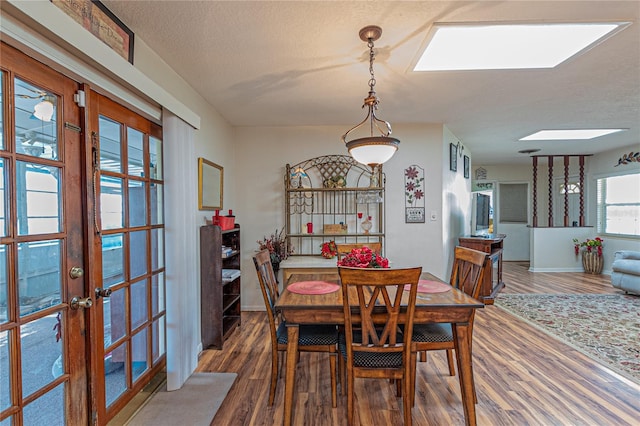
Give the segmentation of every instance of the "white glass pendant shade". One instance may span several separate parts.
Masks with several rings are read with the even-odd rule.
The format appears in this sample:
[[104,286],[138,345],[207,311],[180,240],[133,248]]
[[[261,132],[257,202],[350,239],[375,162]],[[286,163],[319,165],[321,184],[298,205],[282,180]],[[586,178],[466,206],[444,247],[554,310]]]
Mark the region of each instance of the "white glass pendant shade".
[[394,155],[398,148],[400,141],[394,138],[382,136],[378,137],[373,136],[357,139],[347,142],[346,146],[350,154],[357,162],[369,165],[373,167],[386,162]]
[[[367,114],[364,120],[347,131],[342,137],[344,143],[350,154],[357,162],[368,165],[373,169],[389,160],[396,152],[400,142],[398,139],[390,137],[392,131],[390,123],[377,117],[376,112],[379,102],[374,87],[376,83],[373,68],[373,64],[375,56],[374,43],[382,34],[382,29],[377,26],[367,26],[360,30],[359,35],[361,40],[366,41],[369,48],[369,70],[370,74],[368,95],[364,100],[363,108],[367,107]],[[370,136],[354,139],[350,141],[347,140],[348,135],[355,130],[362,127],[368,127],[370,132]],[[380,136],[374,136],[374,129],[380,130]]]
[[33,115],[37,118],[41,120],[46,122],[50,122],[54,112],[54,105],[50,100],[46,99],[35,105]]

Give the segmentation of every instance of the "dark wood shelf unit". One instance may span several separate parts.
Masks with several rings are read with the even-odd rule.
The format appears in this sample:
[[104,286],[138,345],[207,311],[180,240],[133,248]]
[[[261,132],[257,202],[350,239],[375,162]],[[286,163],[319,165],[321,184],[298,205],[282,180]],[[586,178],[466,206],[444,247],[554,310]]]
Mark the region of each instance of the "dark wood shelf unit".
[[[223,231],[218,225],[207,225],[200,228],[201,287],[201,335],[203,349],[215,348],[222,349],[224,342],[241,323],[240,319],[241,305],[241,275],[229,281],[224,279],[222,273],[223,269],[241,270],[240,245],[240,225],[236,224],[233,229]],[[233,248],[233,251],[227,257],[222,256],[222,245]]]
[[484,278],[481,291],[480,300],[489,305],[493,304],[496,296],[505,285],[502,279],[502,272],[503,266],[502,261],[503,245],[503,241],[506,235],[502,234],[495,235],[491,234],[483,237],[464,236],[459,238],[459,244],[460,246],[482,251],[488,254],[485,264]]

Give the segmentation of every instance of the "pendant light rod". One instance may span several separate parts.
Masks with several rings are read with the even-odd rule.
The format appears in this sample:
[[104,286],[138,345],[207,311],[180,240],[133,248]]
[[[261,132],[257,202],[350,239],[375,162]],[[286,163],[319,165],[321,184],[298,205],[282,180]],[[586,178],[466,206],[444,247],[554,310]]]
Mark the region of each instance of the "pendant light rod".
[[[378,40],[382,33],[382,29],[377,26],[369,26],[362,28],[359,32],[359,38],[367,43],[369,50],[369,66],[370,78],[368,83],[369,87],[369,91],[368,95],[364,100],[362,108],[367,107],[367,114],[362,121],[347,131],[342,137],[342,139],[353,158],[357,161],[368,165],[373,169],[377,166],[389,160],[394,154],[397,149],[400,142],[398,139],[390,137],[392,130],[390,123],[377,117],[375,112],[378,108],[379,100],[374,89],[376,82],[373,66],[375,60],[374,41]],[[369,121],[369,128],[370,136],[347,141],[348,134],[364,125]],[[374,136],[375,129],[379,132],[380,136]]]

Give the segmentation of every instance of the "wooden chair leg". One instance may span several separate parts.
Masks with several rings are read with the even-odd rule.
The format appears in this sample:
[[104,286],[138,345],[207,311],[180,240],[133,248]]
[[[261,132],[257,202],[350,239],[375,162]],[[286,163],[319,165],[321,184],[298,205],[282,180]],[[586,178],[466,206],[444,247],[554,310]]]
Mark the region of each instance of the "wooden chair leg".
[[347,371],[347,386],[348,390],[347,397],[347,413],[348,425],[351,426],[354,424],[354,377],[352,371]]
[[280,353],[276,348],[272,348],[272,360],[271,379],[268,404],[271,406],[274,404],[275,392],[279,373],[278,369],[279,361],[279,357]]
[[453,351],[452,349],[447,349],[446,352],[449,370],[451,376],[455,376],[455,368],[454,364],[455,364],[454,358]]
[[[412,426],[412,414],[413,394],[411,386],[412,386],[412,367],[413,361],[410,361],[410,365],[404,367],[404,377],[402,380],[403,388],[403,403],[404,425],[407,426]],[[413,353],[411,357],[413,360]]]
[[420,351],[420,361],[422,362],[426,362],[427,360],[427,352],[426,350],[424,351]]
[[346,367],[345,361],[341,354],[338,354],[338,367],[340,379],[341,393],[342,397],[346,395],[347,386]]
[[330,367],[331,387],[332,407],[335,408],[337,407],[337,389],[336,370],[337,366],[336,365],[336,355],[338,355],[334,352],[329,354],[330,362]]
[[410,376],[411,382],[410,386],[411,392],[411,397],[410,401],[411,403],[411,407],[415,406],[415,395],[416,385],[417,363],[417,352],[411,352],[411,371]]

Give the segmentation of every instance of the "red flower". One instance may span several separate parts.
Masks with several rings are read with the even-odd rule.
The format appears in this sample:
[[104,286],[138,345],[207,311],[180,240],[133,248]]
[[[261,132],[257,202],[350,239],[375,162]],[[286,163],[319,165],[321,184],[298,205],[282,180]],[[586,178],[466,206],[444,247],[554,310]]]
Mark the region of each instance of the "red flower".
[[330,242],[324,242],[321,246],[321,253],[323,257],[330,259],[337,255],[337,247],[336,243],[332,240],[328,241]]
[[370,248],[366,247],[354,249],[337,262],[338,266],[354,267],[361,268],[389,268],[389,264],[388,259],[375,254]]
[[603,244],[604,240],[598,236],[593,239],[587,239],[583,242],[579,242],[579,240],[575,238],[573,239],[574,247],[574,251],[577,256],[581,250],[579,249],[583,248],[589,253],[593,252],[594,250],[598,253],[598,257],[603,255]]
[[415,179],[417,178],[419,173],[415,167],[410,167],[405,170],[405,176],[409,178],[410,179]]

